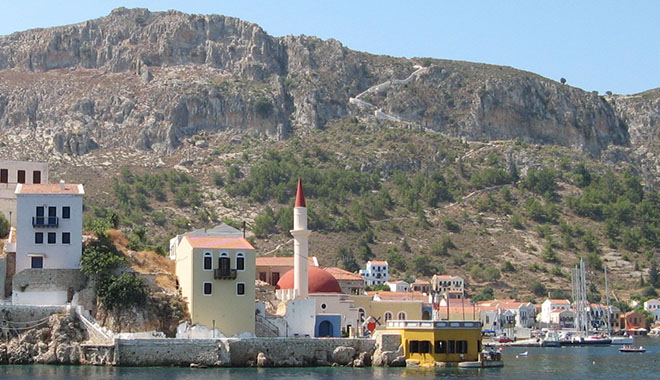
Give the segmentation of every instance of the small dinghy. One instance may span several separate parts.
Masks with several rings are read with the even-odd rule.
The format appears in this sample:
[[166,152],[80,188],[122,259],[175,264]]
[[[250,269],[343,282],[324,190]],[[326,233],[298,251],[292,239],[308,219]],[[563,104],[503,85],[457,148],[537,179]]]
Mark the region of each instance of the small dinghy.
[[642,346],[637,346],[625,345],[619,348],[620,353],[621,352],[634,353],[642,353],[646,351],[646,349]]
[[528,355],[528,351],[526,351],[521,353],[517,356],[523,357],[527,357]]

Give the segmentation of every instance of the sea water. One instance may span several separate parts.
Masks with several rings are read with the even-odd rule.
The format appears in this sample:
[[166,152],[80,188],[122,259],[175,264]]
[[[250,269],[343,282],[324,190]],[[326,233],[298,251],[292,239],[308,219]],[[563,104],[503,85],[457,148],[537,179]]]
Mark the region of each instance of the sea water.
[[[660,379],[660,338],[637,338],[635,344],[645,346],[647,353],[620,353],[617,346],[560,347],[556,348],[505,348],[503,356],[505,363],[504,368],[476,369],[442,368],[434,369],[392,368],[350,368],[328,367],[306,368],[212,368],[204,369],[149,367],[134,368],[112,367],[29,365],[0,365],[0,379],[23,380],[183,380],[264,379],[293,379],[297,380],[320,379],[327,380],[424,379],[431,378],[454,379],[548,380],[595,379],[611,380],[620,379]],[[527,357],[518,356],[523,352],[529,352]]]

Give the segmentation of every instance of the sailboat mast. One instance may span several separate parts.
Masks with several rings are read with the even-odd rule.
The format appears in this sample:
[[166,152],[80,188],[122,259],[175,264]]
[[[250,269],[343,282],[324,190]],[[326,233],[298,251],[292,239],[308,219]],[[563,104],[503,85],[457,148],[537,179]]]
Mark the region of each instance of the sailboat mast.
[[607,270],[607,266],[604,266],[605,284],[606,302],[607,310],[606,308],[607,318],[607,333],[611,335],[611,312],[609,300],[609,292],[608,283]]

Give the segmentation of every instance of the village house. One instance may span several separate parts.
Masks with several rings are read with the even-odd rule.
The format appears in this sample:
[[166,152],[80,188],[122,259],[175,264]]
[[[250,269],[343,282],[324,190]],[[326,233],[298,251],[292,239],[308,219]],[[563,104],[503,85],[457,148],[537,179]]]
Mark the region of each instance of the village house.
[[439,294],[444,294],[447,292],[461,292],[461,298],[464,297],[465,291],[465,282],[463,278],[458,276],[446,275],[437,275],[437,274],[432,277],[431,282],[431,287],[433,291]]
[[430,282],[427,280],[420,280],[422,279],[414,281],[410,286],[411,291],[424,293],[425,294],[430,294],[431,286]]
[[395,292],[406,292],[410,291],[410,285],[408,282],[404,281],[389,281],[385,283],[390,289],[390,291]]
[[15,273],[13,280],[12,302],[16,304],[29,304],[44,305],[65,304],[72,301],[74,292],[80,288],[80,260],[82,253],[82,221],[84,188],[79,184],[67,184],[62,181],[58,184],[18,184],[15,189],[17,209],[15,267],[7,272]]
[[[290,271],[294,268],[294,260],[293,256],[281,256],[279,257],[267,256],[256,258],[256,267],[257,279],[268,283],[273,286],[276,286],[279,281],[284,274]],[[316,257],[310,257],[308,260],[310,266],[318,267],[319,265],[318,261]]]
[[633,310],[624,314],[623,317],[625,330],[628,335],[646,335],[647,329],[646,316],[639,312]]
[[253,246],[234,229],[226,225],[226,236],[220,236],[217,232],[212,236],[183,236],[175,249],[176,272],[182,295],[187,301],[192,323],[200,324],[210,328],[217,328],[226,336],[255,332],[255,252]]
[[[479,302],[479,309],[489,310],[486,308],[493,308],[496,310],[507,311],[514,316],[514,327],[530,328],[536,325],[536,309],[533,303],[525,302],[521,302],[510,299],[504,299],[500,300],[494,300]],[[488,324],[484,320],[484,325]]]
[[[541,306],[541,312],[538,316],[538,322],[544,324],[553,324],[552,320],[551,313],[560,310],[570,310],[570,302],[565,299],[546,299]],[[560,317],[554,317],[555,320]],[[564,315],[564,317],[568,317],[568,315]]]
[[334,267],[323,268],[334,277],[338,282],[344,294],[357,295],[364,294],[364,279],[359,275],[345,270],[340,268]]
[[654,310],[659,309],[660,309],[660,299],[651,299],[644,302],[644,310],[651,312]]
[[0,211],[12,225],[16,225],[17,220],[16,199],[16,186],[19,184],[48,184],[48,164],[43,162],[16,161],[10,160],[0,160]]
[[359,272],[363,277],[365,281],[366,285],[370,286],[383,284],[389,280],[389,264],[385,261],[372,261],[374,260],[366,262],[366,269],[362,270]]

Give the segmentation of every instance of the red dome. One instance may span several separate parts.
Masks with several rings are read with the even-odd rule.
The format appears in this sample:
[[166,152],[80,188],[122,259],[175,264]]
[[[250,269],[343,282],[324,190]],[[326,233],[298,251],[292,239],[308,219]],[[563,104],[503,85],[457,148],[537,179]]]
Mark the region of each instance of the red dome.
[[[341,287],[336,279],[328,272],[316,266],[308,266],[308,293],[342,293]],[[277,283],[276,289],[294,289],[294,270],[292,269],[284,274]]]

